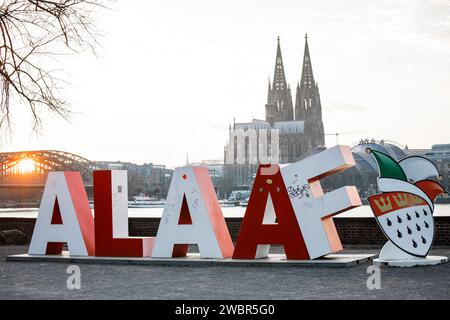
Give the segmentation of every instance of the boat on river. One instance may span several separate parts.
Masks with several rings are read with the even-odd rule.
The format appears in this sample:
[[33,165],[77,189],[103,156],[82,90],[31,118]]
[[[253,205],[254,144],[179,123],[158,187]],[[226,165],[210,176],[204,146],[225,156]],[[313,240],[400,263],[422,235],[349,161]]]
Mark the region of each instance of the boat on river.
[[128,203],[128,207],[131,208],[163,208],[165,205],[165,200],[159,199],[153,197],[143,196],[135,196],[133,201],[129,201]]

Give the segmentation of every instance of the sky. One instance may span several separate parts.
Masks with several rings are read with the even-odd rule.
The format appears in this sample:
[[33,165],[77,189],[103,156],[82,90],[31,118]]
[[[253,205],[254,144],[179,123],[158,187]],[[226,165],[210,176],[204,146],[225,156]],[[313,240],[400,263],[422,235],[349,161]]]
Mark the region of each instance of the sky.
[[325,130],[328,134],[340,133],[339,139],[332,135],[326,137],[327,147],[337,143],[351,145],[363,138],[391,140],[410,148],[430,148],[432,144],[450,143],[450,0],[399,1],[389,0],[372,1],[364,0],[337,1],[245,0],[116,0],[108,3],[110,9],[101,13],[97,25],[103,34],[97,56],[87,53],[60,58],[69,83],[63,89],[73,111],[70,123],[51,115],[46,115],[43,129],[38,135],[32,132],[26,108],[15,100],[13,116],[13,135],[0,144],[0,151],[40,150],[45,149],[69,151],[93,160],[164,164],[170,167],[185,165],[187,153],[191,162],[222,158],[230,123],[264,119],[268,78],[273,76],[277,38],[281,37],[281,46],[286,74],[295,98],[295,87],[300,78],[304,46],[304,34],[308,33],[314,75],[320,86]]

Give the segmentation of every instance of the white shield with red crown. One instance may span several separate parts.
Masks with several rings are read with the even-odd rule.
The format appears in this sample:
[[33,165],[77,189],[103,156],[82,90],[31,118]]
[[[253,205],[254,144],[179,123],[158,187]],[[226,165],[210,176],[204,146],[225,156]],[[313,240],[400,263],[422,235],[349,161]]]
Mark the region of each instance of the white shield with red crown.
[[413,194],[404,192],[392,192],[370,197],[368,200],[379,225],[388,239],[400,249],[411,255],[419,257],[426,257],[431,248],[434,236],[434,222],[432,210],[425,200]]
[[383,248],[376,262],[383,265],[407,267],[411,266],[437,264],[447,261],[447,257],[434,257],[428,256],[433,244],[435,230],[433,217],[434,207],[434,200],[441,194],[445,194],[443,187],[434,178],[438,180],[440,176],[437,168],[434,163],[424,157],[414,156],[406,158],[398,162],[387,154],[379,151],[368,149],[368,153],[373,155],[378,165],[379,170],[378,187],[382,193],[368,198],[373,213],[379,225],[389,240]]

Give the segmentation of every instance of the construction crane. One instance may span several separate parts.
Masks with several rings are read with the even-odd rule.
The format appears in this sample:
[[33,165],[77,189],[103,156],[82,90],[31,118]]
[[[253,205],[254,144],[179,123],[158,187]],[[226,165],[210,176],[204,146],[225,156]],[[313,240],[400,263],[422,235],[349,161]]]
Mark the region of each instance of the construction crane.
[[339,143],[339,137],[340,133],[328,133],[330,134],[325,134],[325,136],[336,136],[336,145],[340,144]]
[[347,132],[329,133],[325,134],[325,136],[335,136],[336,138],[336,145],[340,144],[339,143],[339,137],[343,135],[359,134],[363,134],[377,132],[375,131],[357,131],[353,132]]

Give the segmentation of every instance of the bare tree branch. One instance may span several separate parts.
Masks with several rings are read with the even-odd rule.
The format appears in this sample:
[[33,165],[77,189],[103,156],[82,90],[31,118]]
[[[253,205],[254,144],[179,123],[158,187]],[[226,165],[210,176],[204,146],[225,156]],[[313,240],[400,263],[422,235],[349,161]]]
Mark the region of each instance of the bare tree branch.
[[66,119],[71,115],[67,103],[59,94],[61,80],[57,78],[54,72],[44,62],[46,58],[69,52],[75,53],[88,49],[95,53],[98,34],[95,28],[93,13],[98,7],[105,8],[101,1],[75,0],[0,0],[0,131],[4,129],[11,130],[11,110],[10,99],[12,95],[17,97],[27,105],[32,116],[33,122],[33,130],[37,131],[42,125],[42,113],[45,109]]

